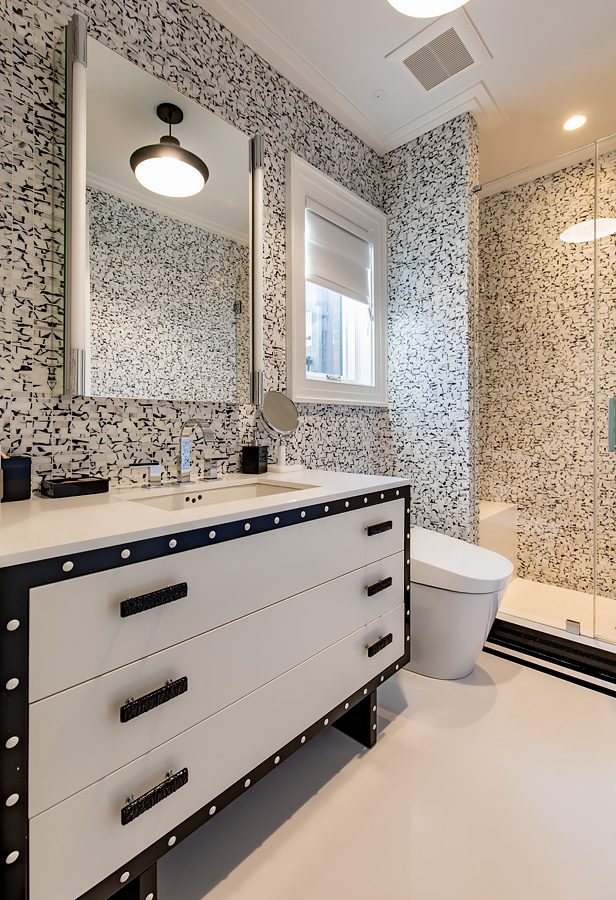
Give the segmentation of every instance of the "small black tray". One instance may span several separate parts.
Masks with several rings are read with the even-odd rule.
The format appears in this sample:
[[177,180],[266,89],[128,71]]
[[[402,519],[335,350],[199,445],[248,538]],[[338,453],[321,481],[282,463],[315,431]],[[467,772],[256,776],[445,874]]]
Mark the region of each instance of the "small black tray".
[[41,495],[52,498],[62,498],[88,495],[109,492],[109,479],[107,478],[85,476],[83,477],[48,479],[43,479],[41,483]]

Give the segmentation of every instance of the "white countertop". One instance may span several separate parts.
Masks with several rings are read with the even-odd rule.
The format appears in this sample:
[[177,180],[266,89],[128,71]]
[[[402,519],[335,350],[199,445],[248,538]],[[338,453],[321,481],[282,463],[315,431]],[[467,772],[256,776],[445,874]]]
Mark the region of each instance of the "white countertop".
[[[34,494],[31,500],[0,503],[0,568],[65,554],[84,551],[119,543],[160,536],[235,520],[245,515],[260,515],[277,510],[295,508],[366,492],[402,487],[409,484],[408,479],[308,470],[277,474],[253,475],[229,475],[214,482],[201,481],[187,484],[147,488],[138,487],[112,490],[108,493],[85,497],[58,499],[47,498]],[[183,494],[196,491],[203,494],[219,486],[255,482],[308,485],[305,489],[258,498],[191,506],[178,511],[169,512],[138,502],[175,493]]]

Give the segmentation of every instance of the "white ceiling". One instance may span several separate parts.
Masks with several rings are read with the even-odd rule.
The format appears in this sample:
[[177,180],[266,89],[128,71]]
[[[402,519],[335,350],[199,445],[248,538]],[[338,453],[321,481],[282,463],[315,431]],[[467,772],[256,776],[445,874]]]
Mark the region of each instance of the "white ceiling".
[[[381,153],[400,145],[464,110],[474,111],[481,128],[481,177],[484,182],[573,149],[586,142],[616,132],[616,0],[470,0],[464,8],[438,20],[414,19],[399,13],[383,0],[215,0],[200,0],[203,6],[292,81]],[[423,31],[451,22],[474,27],[489,56],[426,93],[392,52]],[[589,123],[577,132],[564,133],[561,123],[576,111],[586,113]]]
[[[249,208],[248,137],[225,121],[178,93],[111,50],[88,38],[87,108],[87,175],[88,183],[141,205],[192,223],[244,243],[248,242]],[[154,194],[141,186],[130,169],[129,158],[135,149],[158,141],[168,128],[157,117],[156,108],[160,102],[173,102],[184,111],[184,121],[172,129],[182,146],[204,159],[210,171],[210,177],[203,190],[192,198],[170,198]]]

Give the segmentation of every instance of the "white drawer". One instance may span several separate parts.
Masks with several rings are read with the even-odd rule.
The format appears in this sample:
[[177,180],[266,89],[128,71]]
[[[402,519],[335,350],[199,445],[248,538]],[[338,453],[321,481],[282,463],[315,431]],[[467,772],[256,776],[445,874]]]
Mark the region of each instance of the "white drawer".
[[[403,604],[385,615],[158,748],[30,820],[30,900],[63,900],[78,896],[153,843],[295,737],[398,658],[404,653],[404,608]],[[178,772],[187,767],[189,783],[124,827],[119,817],[129,795],[140,796],[164,780],[168,771]],[[391,632],[394,641],[370,659],[365,646]]]
[[[32,702],[119,667],[404,549],[404,499],[222,543],[35,588],[30,591],[30,664],[29,695]],[[188,585],[188,596],[126,618],[120,618],[121,601],[184,582]],[[394,524],[390,531],[369,537],[365,529],[373,523],[389,520]]]
[[[300,663],[400,604],[404,599],[402,552],[144,659],[30,705],[29,780],[29,815],[34,816],[142,755]],[[178,684],[186,677],[189,690],[127,722],[120,721],[120,711],[128,697],[141,698],[172,680]]]

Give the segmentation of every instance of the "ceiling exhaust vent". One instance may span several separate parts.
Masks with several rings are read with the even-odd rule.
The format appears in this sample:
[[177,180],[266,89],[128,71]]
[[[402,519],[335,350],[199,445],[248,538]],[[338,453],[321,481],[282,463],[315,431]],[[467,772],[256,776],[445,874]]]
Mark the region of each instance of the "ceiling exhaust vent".
[[417,79],[426,91],[430,90],[471,65],[475,62],[473,58],[457,32],[453,27],[436,37],[427,44],[403,60],[405,66]]

